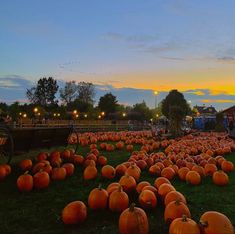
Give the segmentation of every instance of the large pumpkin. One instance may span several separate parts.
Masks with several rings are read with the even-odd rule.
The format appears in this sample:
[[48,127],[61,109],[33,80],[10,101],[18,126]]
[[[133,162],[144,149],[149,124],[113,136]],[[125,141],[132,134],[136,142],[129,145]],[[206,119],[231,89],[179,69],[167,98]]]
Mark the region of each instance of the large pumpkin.
[[122,212],[119,218],[119,233],[122,234],[147,234],[149,230],[148,218],[144,210],[135,206],[134,204],[131,204],[130,208],[128,208]]
[[200,218],[200,225],[202,233],[203,234],[234,234],[234,229],[232,224],[230,220],[224,214],[214,211],[206,211]]
[[85,204],[81,201],[74,201],[66,205],[62,212],[62,220],[64,224],[79,224],[83,222],[86,219],[87,215],[87,208]]
[[200,229],[196,222],[195,221],[191,219],[186,217],[186,216],[181,217],[183,218],[178,218],[174,219],[172,223],[170,225],[169,230],[169,234],[200,234]]

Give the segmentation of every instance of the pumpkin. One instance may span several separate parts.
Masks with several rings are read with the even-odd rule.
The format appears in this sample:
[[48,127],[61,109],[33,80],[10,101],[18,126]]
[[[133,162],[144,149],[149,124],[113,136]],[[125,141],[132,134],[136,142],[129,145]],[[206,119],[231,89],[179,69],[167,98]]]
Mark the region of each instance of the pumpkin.
[[67,225],[80,224],[86,219],[87,215],[87,208],[85,204],[81,201],[73,201],[65,206],[62,212],[62,219],[63,223]]
[[57,167],[59,168],[53,168],[51,174],[51,178],[54,180],[64,180],[66,177],[66,169],[62,167]]
[[82,165],[84,161],[84,157],[81,155],[74,155],[73,158],[73,163],[76,165]]
[[117,212],[121,212],[126,209],[128,208],[129,203],[129,199],[128,195],[124,192],[121,186],[119,184],[119,188],[112,192],[109,198],[109,209],[112,211]]
[[113,191],[118,190],[118,189],[120,186],[120,184],[116,182],[112,182],[114,183],[109,184],[107,188],[106,187],[106,191],[108,192],[109,196]]
[[50,182],[50,178],[48,173],[44,171],[40,171],[36,173],[33,177],[33,183],[35,188],[38,189],[44,189],[48,187]]
[[156,165],[152,165],[149,169],[149,174],[152,176],[157,176],[161,175],[161,168],[155,164]]
[[224,160],[221,165],[221,167],[224,172],[229,172],[234,170],[234,166],[232,162]]
[[165,207],[164,216],[164,220],[169,223],[171,223],[174,219],[179,218],[180,218],[184,215],[186,215],[186,217],[191,218],[191,214],[188,208],[183,202],[177,201],[172,201]]
[[133,145],[129,144],[130,145],[126,145],[126,150],[129,152],[133,151],[133,147],[134,149]]
[[104,165],[106,166],[103,166],[101,170],[101,174],[104,178],[111,179],[115,177],[116,173],[115,168],[113,168],[113,167],[109,165]]
[[29,173],[28,175],[28,171],[24,174],[19,176],[17,180],[17,188],[18,188],[20,192],[30,192],[33,188],[33,178]]
[[183,194],[177,191],[172,191],[170,192],[165,196],[164,203],[166,207],[170,202],[175,201],[180,201],[184,203],[185,204],[187,204],[186,199]]
[[136,187],[137,194],[138,192],[140,194],[143,188],[144,187],[149,185],[151,184],[147,181],[143,181],[139,183],[138,184]]
[[160,186],[158,189],[158,193],[160,197],[164,200],[166,195],[170,192],[173,191],[177,190],[170,184],[165,183],[161,185]]
[[144,187],[143,186],[142,191],[146,190],[150,190],[151,191],[157,196],[158,196],[158,192],[156,188],[154,186],[148,185]]
[[127,175],[134,177],[136,181],[138,181],[140,177],[141,172],[139,168],[140,167],[138,167],[135,165],[130,165],[132,166],[128,167],[125,173]]
[[105,209],[107,207],[108,201],[108,192],[104,189],[101,188],[101,185],[99,185],[99,187],[92,190],[89,195],[88,198],[88,205],[91,209],[95,210],[100,209]]
[[195,171],[189,171],[186,176],[186,179],[187,183],[194,185],[197,185],[201,183],[201,177],[199,173]]
[[6,176],[8,176],[11,172],[11,166],[8,164],[4,164],[0,165],[0,167],[1,167],[5,168],[6,172]]
[[88,166],[87,166],[84,171],[83,174],[84,181],[85,180],[91,180],[96,178],[98,173],[97,170],[98,169],[94,166],[90,166],[92,165]]
[[5,179],[5,178],[7,174],[7,172],[5,168],[6,167],[0,166],[0,181]]
[[99,156],[97,160],[97,163],[101,166],[105,166],[107,163],[107,158],[103,156]]
[[44,152],[40,152],[37,156],[37,161],[39,161],[46,160],[48,156],[48,153]]
[[31,169],[32,167],[32,160],[28,159],[26,159],[22,160],[19,164],[19,166],[22,171],[26,171]]
[[115,169],[116,171],[116,175],[119,176],[123,176],[125,173],[127,169],[127,168],[124,164],[120,164],[118,165],[117,165]]
[[160,186],[165,183],[170,184],[172,183],[166,178],[164,177],[159,177],[154,181],[154,185],[158,190]]
[[200,229],[196,222],[193,220],[189,218],[187,218],[184,214],[182,218],[178,218],[174,219],[172,223],[170,225],[169,230],[169,234],[200,234]]
[[149,230],[148,218],[144,210],[135,206],[135,204],[131,204],[130,208],[125,209],[121,214],[119,218],[119,233],[122,234],[147,234]]
[[219,186],[223,186],[228,184],[229,182],[229,178],[227,174],[225,172],[221,171],[218,171],[214,172],[212,177],[213,183]]
[[213,164],[206,164],[204,168],[205,170],[206,175],[208,175],[212,176],[215,171],[217,171],[217,166]]
[[71,163],[66,163],[62,165],[62,168],[65,168],[66,172],[66,176],[70,176],[73,175],[74,171],[74,165]]
[[200,166],[196,165],[192,167],[192,171],[195,171],[199,173],[201,177],[204,177],[206,175],[205,172],[204,168]]
[[127,175],[125,175],[121,177],[119,181],[119,183],[122,187],[125,192],[129,193],[134,190],[135,190],[136,186],[136,179],[135,181],[134,177]]
[[191,170],[187,167],[181,167],[178,171],[178,175],[181,180],[185,181],[186,179],[186,177],[187,173]]
[[200,225],[202,233],[203,234],[234,234],[234,229],[232,224],[228,217],[221,213],[214,211],[206,211],[200,218]]
[[150,209],[155,208],[157,204],[157,200],[156,196],[152,191],[148,190],[142,190],[142,191],[139,196],[139,203],[142,208],[146,209]]

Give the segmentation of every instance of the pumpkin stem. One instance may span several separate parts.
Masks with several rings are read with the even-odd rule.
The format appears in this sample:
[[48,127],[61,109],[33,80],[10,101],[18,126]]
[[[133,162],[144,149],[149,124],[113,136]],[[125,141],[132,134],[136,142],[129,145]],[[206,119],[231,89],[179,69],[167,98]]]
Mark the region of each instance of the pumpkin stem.
[[182,215],[182,220],[183,222],[187,222],[187,216],[186,215]]
[[99,190],[102,190],[102,184],[100,183],[98,187]]
[[118,192],[122,192],[123,190],[122,186],[120,185],[119,184],[118,191]]
[[131,203],[130,208],[129,206],[129,211],[132,212],[133,212],[136,204],[135,203]]
[[199,226],[204,227],[202,228],[208,227],[208,222],[206,221],[201,221],[200,219],[199,224]]
[[24,172],[24,175],[26,175],[30,172],[28,170]]

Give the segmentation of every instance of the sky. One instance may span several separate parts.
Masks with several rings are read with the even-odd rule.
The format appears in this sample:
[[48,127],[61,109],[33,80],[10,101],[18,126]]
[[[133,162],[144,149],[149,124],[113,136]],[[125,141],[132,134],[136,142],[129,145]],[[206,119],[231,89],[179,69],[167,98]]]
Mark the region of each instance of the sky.
[[[128,105],[145,100],[150,107],[154,107],[156,97],[158,104],[167,94],[171,89],[177,89],[184,93],[186,99],[193,105],[212,105],[219,109],[223,109],[235,104],[235,1],[229,0],[121,0],[42,0],[38,1],[26,0],[1,1],[0,14],[0,101],[11,102],[17,100],[26,101],[25,89],[34,85],[39,78],[51,76],[58,80],[62,87],[66,81],[75,80],[95,83],[97,91],[96,100],[106,92],[111,92],[116,95],[119,102]],[[158,91],[157,98],[153,93],[154,89]]]

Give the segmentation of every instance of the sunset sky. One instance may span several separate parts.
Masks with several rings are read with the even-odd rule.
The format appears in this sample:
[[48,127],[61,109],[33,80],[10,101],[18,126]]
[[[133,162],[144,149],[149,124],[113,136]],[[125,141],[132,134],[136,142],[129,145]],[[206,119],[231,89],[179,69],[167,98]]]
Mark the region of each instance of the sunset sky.
[[62,85],[64,81],[76,80],[92,82],[97,85],[97,97],[109,91],[113,92],[123,104],[132,104],[144,99],[151,108],[154,104],[153,90],[159,90],[158,102],[172,89],[177,89],[183,92],[188,100],[192,101],[192,105],[198,104],[215,105],[219,110],[235,104],[235,1],[227,0],[88,0],[42,0],[38,1],[26,0],[10,0],[1,2],[0,13],[0,101],[25,100],[24,89],[35,83],[42,76],[52,76],[59,80]]

